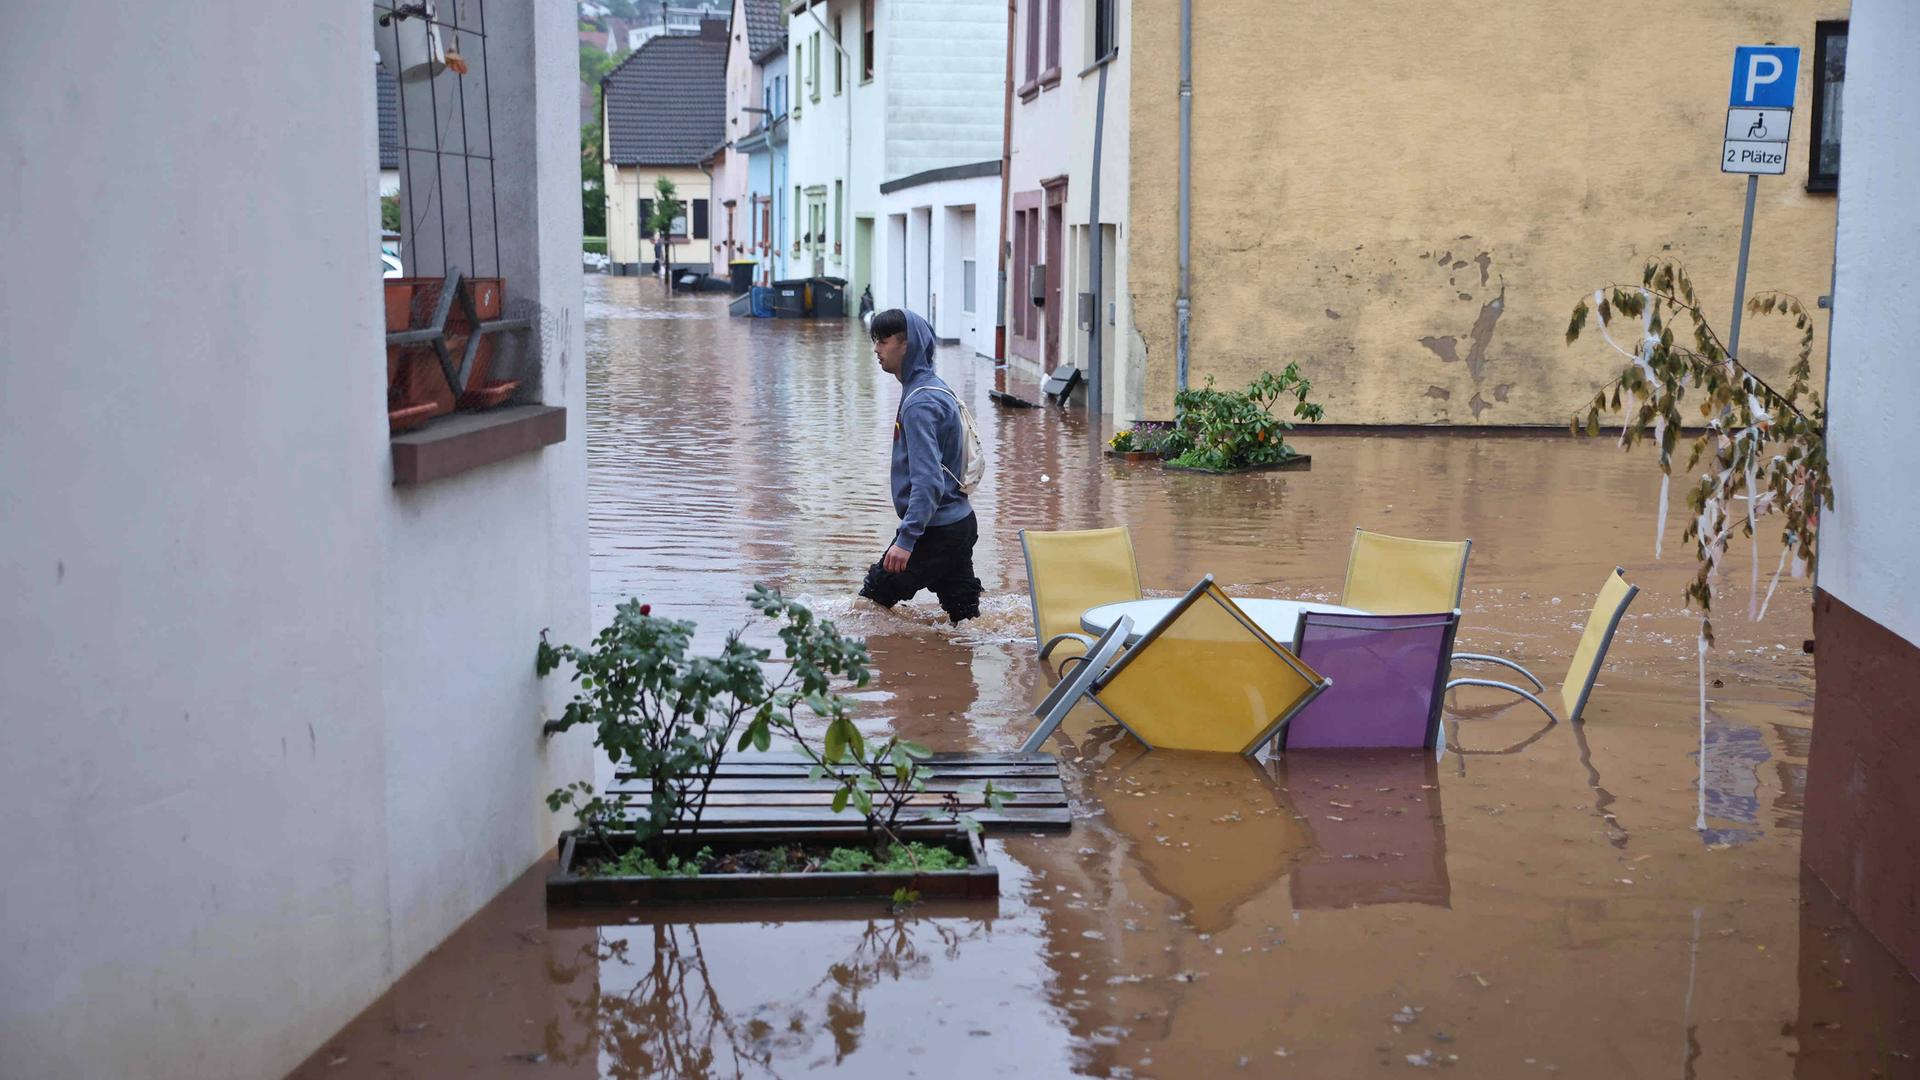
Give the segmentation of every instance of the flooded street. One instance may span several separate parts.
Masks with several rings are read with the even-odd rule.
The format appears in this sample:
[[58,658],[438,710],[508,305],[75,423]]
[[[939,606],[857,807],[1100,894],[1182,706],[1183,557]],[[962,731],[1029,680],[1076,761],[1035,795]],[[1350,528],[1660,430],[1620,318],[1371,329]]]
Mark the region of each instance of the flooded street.
[[[1782,579],[1763,622],[1747,621],[1750,548],[1737,542],[1718,597],[1704,737],[1699,722],[1694,615],[1680,601],[1694,566],[1678,483],[1662,561],[1653,557],[1658,474],[1650,453],[1559,435],[1294,434],[1312,470],[1220,478],[1103,458],[1105,431],[1079,411],[1009,410],[991,404],[992,363],[950,347],[938,367],[979,419],[991,466],[976,497],[983,618],[950,628],[929,594],[889,612],[853,597],[895,526],[885,482],[896,384],[878,370],[857,323],[728,320],[723,297],[662,298],[650,279],[588,277],[590,511],[596,625],[629,596],[699,625],[704,649],[747,620],[742,596],[756,580],[773,583],[869,641],[876,673],[857,718],[865,731],[901,733],[939,750],[1016,750],[1051,682],[1036,656],[1018,530],[1129,525],[1148,593],[1175,596],[1209,572],[1234,596],[1337,599],[1353,529],[1473,541],[1459,648],[1516,657],[1555,687],[1606,573],[1618,564],[1643,591],[1625,617],[1581,725],[1553,724],[1525,701],[1468,689],[1449,700],[1445,754],[1298,754],[1280,761],[1148,751],[1086,705],[1051,740],[1076,810],[1071,834],[993,839],[1004,894],[997,905],[925,905],[898,919],[873,906],[792,905],[660,911],[657,919],[604,927],[544,909],[542,861],[294,1075],[757,1077],[828,1071],[855,1077],[1350,1077],[1447,1067],[1467,1076],[1830,1078],[1920,1076],[1920,989],[1799,866],[1801,804],[1812,719],[1810,583]],[[1762,591],[1777,557],[1777,526],[1762,526]]]

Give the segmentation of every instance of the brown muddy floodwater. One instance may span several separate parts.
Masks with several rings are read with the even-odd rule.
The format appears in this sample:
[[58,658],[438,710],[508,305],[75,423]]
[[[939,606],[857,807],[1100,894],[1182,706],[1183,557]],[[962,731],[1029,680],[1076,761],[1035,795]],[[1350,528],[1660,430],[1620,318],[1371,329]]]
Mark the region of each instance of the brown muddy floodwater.
[[1474,541],[1460,647],[1511,655],[1557,680],[1597,588],[1616,563],[1641,587],[1581,725],[1553,725],[1524,702],[1462,690],[1450,702],[1445,755],[1263,759],[1148,752],[1084,706],[1053,741],[1078,815],[1070,835],[992,840],[1005,894],[996,906],[924,906],[901,918],[871,906],[790,905],[668,910],[610,926],[545,913],[543,860],[297,1072],[298,1076],[758,1077],[830,1072],[859,1077],[1347,1077],[1446,1068],[1473,1077],[1894,1077],[1920,1074],[1920,988],[1798,867],[1812,689],[1808,583],[1784,580],[1763,623],[1747,622],[1747,548],[1724,581],[1702,760],[1693,618],[1679,603],[1692,560],[1674,513],[1662,562],[1653,557],[1657,474],[1649,457],[1562,436],[1297,435],[1313,470],[1222,479],[1109,461],[1084,414],[993,407],[990,363],[951,348],[938,365],[980,418],[993,465],[979,494],[978,571],[991,593],[981,620],[950,629],[929,596],[887,613],[852,597],[894,526],[884,480],[896,386],[878,371],[855,324],[729,320],[719,297],[661,298],[651,280],[588,278],[590,486],[596,619],[629,595],[699,624],[707,646],[747,618],[742,596],[753,581],[773,582],[869,640],[878,674],[863,699],[862,725],[954,750],[1016,748],[1049,681],[1035,655],[1017,530],[1129,524],[1149,591],[1174,595],[1210,572],[1235,595],[1332,598],[1339,591],[1352,528]]

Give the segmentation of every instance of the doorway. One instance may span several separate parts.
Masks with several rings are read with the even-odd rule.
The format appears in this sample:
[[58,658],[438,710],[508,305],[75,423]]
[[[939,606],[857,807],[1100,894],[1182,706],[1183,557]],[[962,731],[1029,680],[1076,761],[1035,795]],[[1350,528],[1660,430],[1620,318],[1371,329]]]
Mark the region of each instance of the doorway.
[[1060,363],[1060,336],[1063,299],[1064,214],[1067,184],[1063,181],[1046,187],[1044,287],[1045,305],[1043,316],[1044,326],[1043,367],[1049,373]]
[[857,310],[859,299],[871,285],[873,235],[874,221],[872,217],[858,217],[855,221],[853,274],[849,289],[849,310]]

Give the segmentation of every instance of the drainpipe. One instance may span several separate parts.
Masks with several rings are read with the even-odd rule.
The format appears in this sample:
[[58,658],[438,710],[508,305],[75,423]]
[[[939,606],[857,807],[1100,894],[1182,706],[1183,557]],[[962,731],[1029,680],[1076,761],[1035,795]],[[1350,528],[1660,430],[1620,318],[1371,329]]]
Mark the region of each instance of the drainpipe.
[[821,31],[823,38],[832,43],[842,61],[845,75],[842,91],[846,109],[845,138],[844,194],[841,208],[841,233],[837,233],[837,243],[842,245],[844,269],[846,262],[851,260],[850,244],[843,234],[847,220],[852,217],[852,205],[854,190],[851,173],[852,151],[852,102],[854,81],[852,56],[841,42],[835,38],[818,13],[813,0],[808,0],[807,12]]
[[1178,297],[1176,303],[1176,390],[1185,390],[1188,385],[1191,308],[1190,281],[1191,244],[1190,230],[1191,218],[1192,0],[1181,0],[1181,27],[1179,101],[1178,259],[1179,265]]
[[1008,296],[1007,281],[1008,239],[1010,209],[1011,137],[1014,91],[1013,71],[1017,0],[1008,0],[1007,13],[1005,80],[1003,95],[1003,127],[1002,178],[997,254],[997,294],[994,351],[996,374],[995,389],[1005,392],[1007,349],[1006,335]]
[[1099,69],[1093,146],[1088,235],[1090,247],[1090,282],[1093,301],[1093,322],[1088,350],[1087,395],[1091,413],[1096,416],[1103,414],[1103,358],[1102,337],[1104,325],[1103,297],[1102,293],[1104,246],[1100,222],[1100,191],[1105,99],[1110,65],[1104,61]]

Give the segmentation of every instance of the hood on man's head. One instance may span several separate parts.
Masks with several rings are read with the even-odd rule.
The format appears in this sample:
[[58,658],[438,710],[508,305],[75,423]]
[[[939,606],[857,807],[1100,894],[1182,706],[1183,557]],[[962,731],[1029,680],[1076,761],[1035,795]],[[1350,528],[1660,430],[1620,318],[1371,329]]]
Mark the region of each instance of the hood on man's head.
[[907,351],[897,377],[904,385],[921,374],[932,370],[935,335],[930,325],[918,314],[906,309],[891,309],[875,314],[869,324],[870,333],[876,338],[889,337],[904,330],[907,340]]

